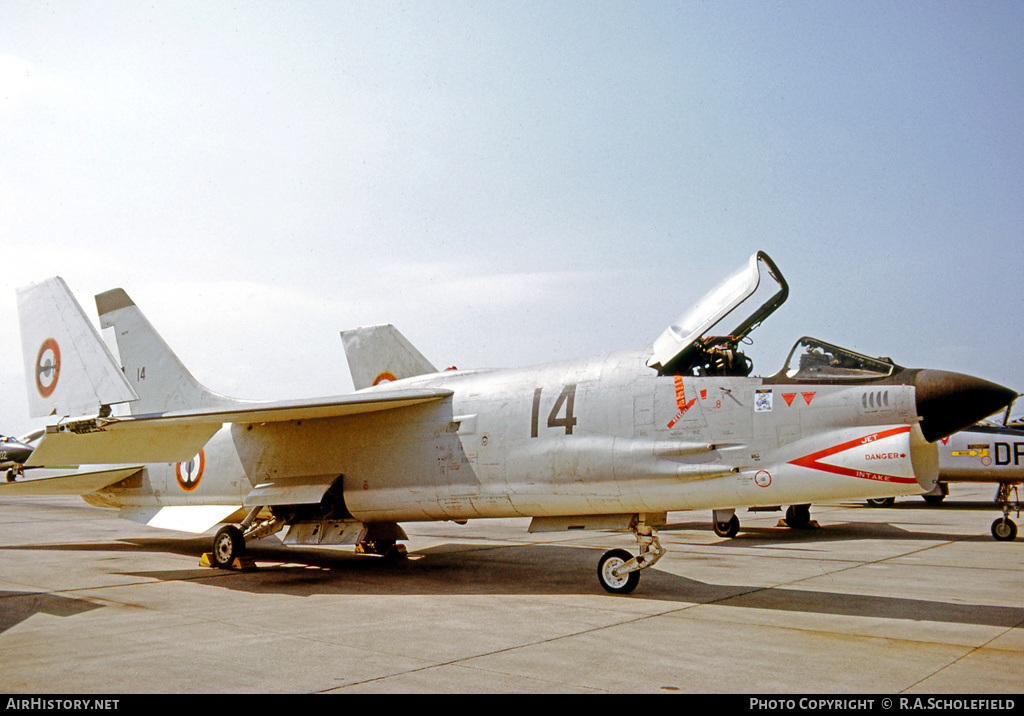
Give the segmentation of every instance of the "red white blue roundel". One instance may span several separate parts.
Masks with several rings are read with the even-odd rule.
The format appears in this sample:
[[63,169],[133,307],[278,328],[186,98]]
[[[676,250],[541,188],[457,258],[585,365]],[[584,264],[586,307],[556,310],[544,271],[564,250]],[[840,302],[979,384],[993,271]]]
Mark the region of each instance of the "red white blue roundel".
[[200,450],[198,454],[190,461],[176,463],[175,469],[176,479],[179,486],[184,492],[192,492],[198,487],[203,475],[205,467],[205,454],[204,450]]
[[54,338],[48,338],[42,344],[38,352],[35,367],[35,381],[38,393],[44,398],[50,397],[56,388],[59,377],[61,361],[59,346]]

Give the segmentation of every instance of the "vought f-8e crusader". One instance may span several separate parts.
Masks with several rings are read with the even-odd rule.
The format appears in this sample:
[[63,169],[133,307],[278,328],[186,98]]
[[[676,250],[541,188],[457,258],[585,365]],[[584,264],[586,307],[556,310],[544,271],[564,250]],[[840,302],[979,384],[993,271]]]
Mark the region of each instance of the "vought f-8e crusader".
[[[96,296],[101,326],[115,330],[120,366],[61,279],[51,279],[19,290],[22,340],[32,415],[56,415],[23,467],[79,466],[42,479],[29,475],[0,485],[0,494],[81,494],[89,504],[120,508],[122,516],[159,527],[202,532],[224,521],[213,542],[213,561],[226,567],[245,551],[246,540],[278,534],[285,544],[356,545],[359,552],[388,553],[407,537],[399,522],[531,516],[531,532],[577,529],[632,531],[639,544],[638,554],[612,549],[598,563],[599,582],[611,593],[628,593],[664,553],[656,533],[670,511],[716,509],[715,520],[727,528],[738,506],[806,505],[815,501],[927,493],[936,485],[938,458],[934,442],[999,410],[1015,398],[1015,391],[973,377],[940,371],[910,369],[802,337],[781,372],[769,377],[751,377],[752,363],[739,349],[741,341],[785,301],[789,287],[769,256],[762,252],[649,345],[593,357],[515,369],[438,371],[390,325],[341,332],[356,391],[339,397],[272,402],[241,401],[213,393],[195,380],[121,288]],[[110,406],[128,402],[130,414],[116,415]]]

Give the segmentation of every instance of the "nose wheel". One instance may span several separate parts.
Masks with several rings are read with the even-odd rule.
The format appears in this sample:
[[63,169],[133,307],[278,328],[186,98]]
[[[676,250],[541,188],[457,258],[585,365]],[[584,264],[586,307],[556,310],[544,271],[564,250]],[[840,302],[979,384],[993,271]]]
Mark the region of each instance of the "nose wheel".
[[639,571],[654,565],[666,552],[661,546],[654,528],[639,520],[632,526],[632,531],[638,542],[639,553],[635,558],[625,549],[614,549],[607,552],[600,559],[597,572],[599,581],[604,589],[610,593],[620,595],[629,594],[637,587],[640,577]]
[[614,549],[605,553],[599,561],[598,570],[598,578],[603,588],[611,594],[630,594],[639,583],[640,575],[639,571],[625,572],[621,569],[633,559],[632,555],[624,549]]
[[[991,531],[994,538],[999,541],[1011,541],[1015,539],[1018,531],[1015,523],[1009,516],[1009,512],[1015,507],[1019,518],[1019,506],[1018,486],[1007,483],[1000,483],[996,497],[996,502],[1000,504],[1004,516],[992,522]],[[1015,494],[1015,504],[1012,504],[1010,499],[1011,491]]]
[[[992,523],[991,530],[992,536],[999,541],[1013,541],[1017,536],[1017,525],[1009,516],[1009,512],[1015,507],[1019,518],[1019,497],[1017,493],[1018,486],[1007,483],[1001,483],[998,489],[996,500],[1001,506],[1004,515]],[[1011,504],[1010,497],[1011,489],[1015,497],[1015,504]]]
[[999,541],[1011,541],[1016,538],[1018,530],[1016,524],[1008,517],[1002,517],[993,522],[991,528],[991,532],[994,538]]

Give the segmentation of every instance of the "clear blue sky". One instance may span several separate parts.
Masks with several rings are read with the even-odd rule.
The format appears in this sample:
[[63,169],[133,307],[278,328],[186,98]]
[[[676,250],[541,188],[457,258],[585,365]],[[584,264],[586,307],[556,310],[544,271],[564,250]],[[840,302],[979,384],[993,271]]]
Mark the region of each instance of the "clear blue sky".
[[51,275],[63,275],[91,316],[95,292],[124,287],[202,381],[237,397],[282,398],[337,394],[351,389],[339,329],[392,322],[440,368],[523,365],[649,343],[712,284],[760,248],[774,257],[792,286],[789,302],[754,333],[755,373],[774,374],[794,340],[806,334],[907,365],[965,371],[1023,390],[1021,321],[1024,289],[1024,9],[1020,2],[386,2],[7,2],[0,5],[0,236],[4,269],[0,301],[0,433],[18,434],[40,424],[28,421],[13,289]]

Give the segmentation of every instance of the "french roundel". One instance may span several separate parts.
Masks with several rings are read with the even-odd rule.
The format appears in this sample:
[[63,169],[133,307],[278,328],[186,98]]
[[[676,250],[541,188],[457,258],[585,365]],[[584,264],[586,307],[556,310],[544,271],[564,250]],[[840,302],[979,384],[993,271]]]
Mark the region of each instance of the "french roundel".
[[55,339],[49,338],[42,343],[38,352],[35,367],[35,381],[38,393],[45,398],[50,397],[56,389],[60,372],[61,360],[59,347]]
[[200,450],[198,454],[190,461],[176,463],[175,469],[176,479],[179,486],[184,492],[192,492],[198,487],[203,475],[205,467],[205,454],[204,450]]

